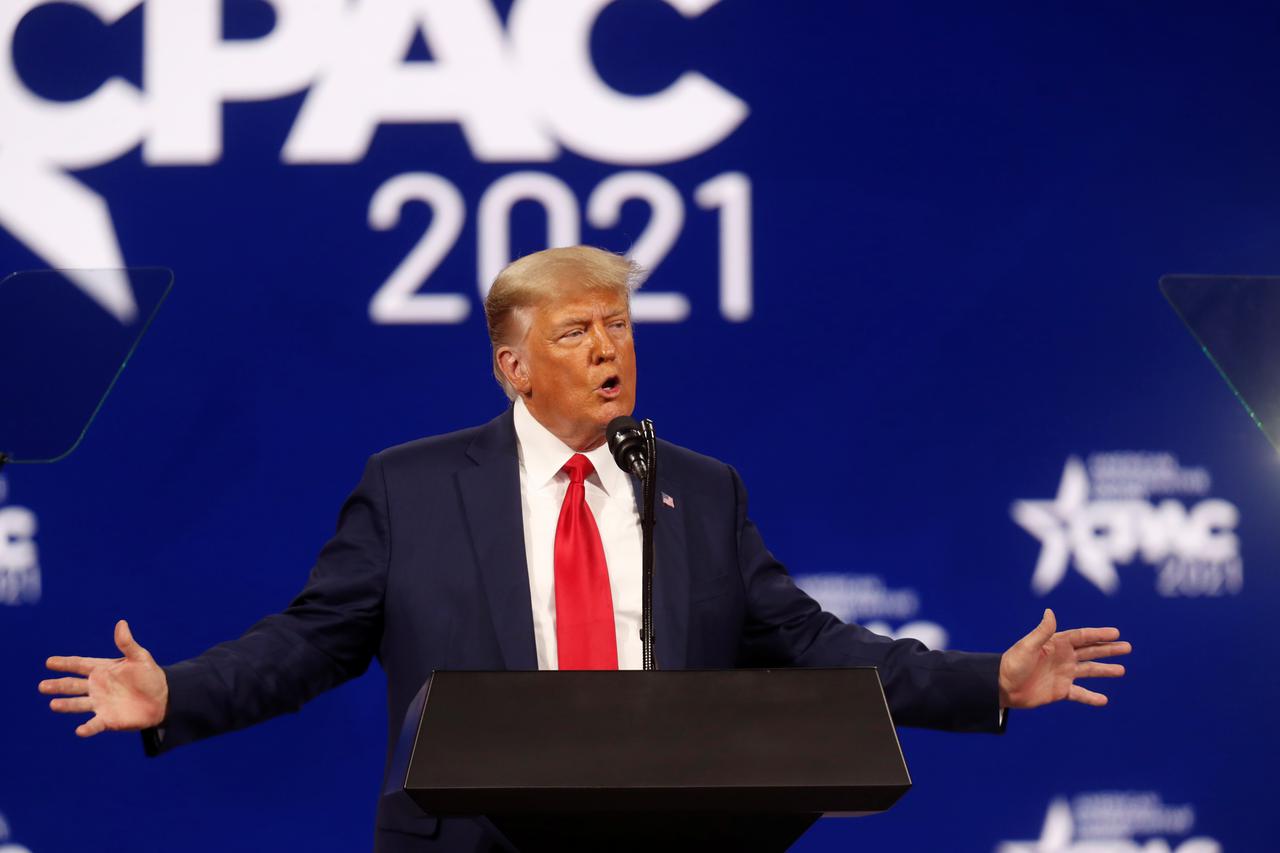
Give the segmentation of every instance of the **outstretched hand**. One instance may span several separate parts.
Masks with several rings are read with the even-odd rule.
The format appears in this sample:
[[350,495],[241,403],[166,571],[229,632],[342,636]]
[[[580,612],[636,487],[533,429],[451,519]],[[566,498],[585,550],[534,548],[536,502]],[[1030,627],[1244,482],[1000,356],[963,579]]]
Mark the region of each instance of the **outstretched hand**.
[[166,715],[168,699],[167,677],[148,651],[134,640],[126,621],[121,620],[115,625],[114,640],[123,657],[113,659],[84,657],[50,657],[46,664],[49,669],[74,675],[40,681],[40,693],[59,695],[50,701],[51,710],[64,713],[93,713],[92,718],[77,727],[76,735],[90,737],[105,731],[136,731],[159,725]]
[[1057,632],[1055,614],[1047,608],[1041,623],[1030,633],[1016,643],[1002,656],[999,671],[1000,704],[1004,708],[1032,708],[1065,699],[1093,706],[1104,706],[1108,701],[1105,695],[1089,690],[1074,683],[1079,678],[1124,676],[1124,667],[1118,664],[1098,663],[1098,659],[1127,654],[1132,650],[1129,642],[1119,641],[1119,630],[1115,628],[1082,628]]

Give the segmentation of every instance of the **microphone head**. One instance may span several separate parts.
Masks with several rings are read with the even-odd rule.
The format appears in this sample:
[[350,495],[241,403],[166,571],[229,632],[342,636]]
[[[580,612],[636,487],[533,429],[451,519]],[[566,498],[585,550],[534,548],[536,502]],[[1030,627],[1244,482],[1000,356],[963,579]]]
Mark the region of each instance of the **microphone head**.
[[640,423],[630,416],[622,415],[611,420],[606,427],[607,440],[611,448],[615,445],[616,441],[623,440],[627,432],[634,432],[637,436],[642,434]]
[[644,435],[640,425],[635,419],[629,416],[620,416],[610,421],[606,428],[607,443],[616,463],[623,470],[643,477],[647,466],[647,458]]

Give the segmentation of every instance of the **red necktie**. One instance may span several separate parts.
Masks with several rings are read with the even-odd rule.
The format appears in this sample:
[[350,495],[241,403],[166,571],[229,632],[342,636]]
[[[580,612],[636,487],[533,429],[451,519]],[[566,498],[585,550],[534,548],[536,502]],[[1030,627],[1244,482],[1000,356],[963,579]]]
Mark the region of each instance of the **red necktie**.
[[559,670],[614,670],[618,669],[614,614],[607,565],[599,531],[585,498],[585,478],[595,470],[589,458],[577,453],[562,468],[571,477],[558,520],[554,550],[556,625]]

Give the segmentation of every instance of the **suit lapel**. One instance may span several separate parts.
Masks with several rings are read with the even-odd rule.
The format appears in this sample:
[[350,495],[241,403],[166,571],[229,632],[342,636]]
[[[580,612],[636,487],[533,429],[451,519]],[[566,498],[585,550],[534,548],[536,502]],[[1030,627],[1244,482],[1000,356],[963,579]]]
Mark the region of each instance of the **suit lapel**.
[[[456,475],[470,537],[507,670],[536,670],[538,666],[534,636],[520,492],[519,466],[512,413],[510,409],[481,429],[466,453],[476,465]],[[684,513],[686,509],[679,488],[660,466],[656,506],[654,590],[656,657],[660,669],[675,670],[686,667],[689,608],[689,582]],[[643,497],[642,484],[633,476],[632,483],[638,507]],[[671,497],[675,507],[663,504],[662,493]]]
[[[654,532],[655,561],[654,570],[654,601],[655,657],[659,669],[670,670],[683,669],[687,663],[687,642],[689,607],[689,577],[685,536],[684,509],[678,488],[664,472],[659,458],[658,495],[655,504],[656,522]],[[643,501],[643,488],[640,479],[632,477],[638,512]],[[675,507],[664,504],[662,497],[664,493],[672,498]]]
[[536,670],[538,666],[533,627],[520,491],[519,468],[512,412],[508,410],[480,430],[467,453],[476,466],[458,472],[457,479],[467,524],[506,668],[510,670]]

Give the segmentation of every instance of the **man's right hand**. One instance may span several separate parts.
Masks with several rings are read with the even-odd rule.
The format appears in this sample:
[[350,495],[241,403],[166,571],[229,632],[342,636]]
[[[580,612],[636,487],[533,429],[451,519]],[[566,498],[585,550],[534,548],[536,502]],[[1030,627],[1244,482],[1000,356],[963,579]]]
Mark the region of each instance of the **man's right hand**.
[[64,713],[92,713],[93,717],[76,728],[76,735],[88,738],[104,731],[136,731],[160,725],[166,716],[168,700],[167,677],[148,651],[135,642],[126,621],[122,620],[115,625],[114,640],[123,658],[50,657],[46,664],[49,669],[74,675],[40,681],[39,692],[60,696],[50,701],[51,710]]

